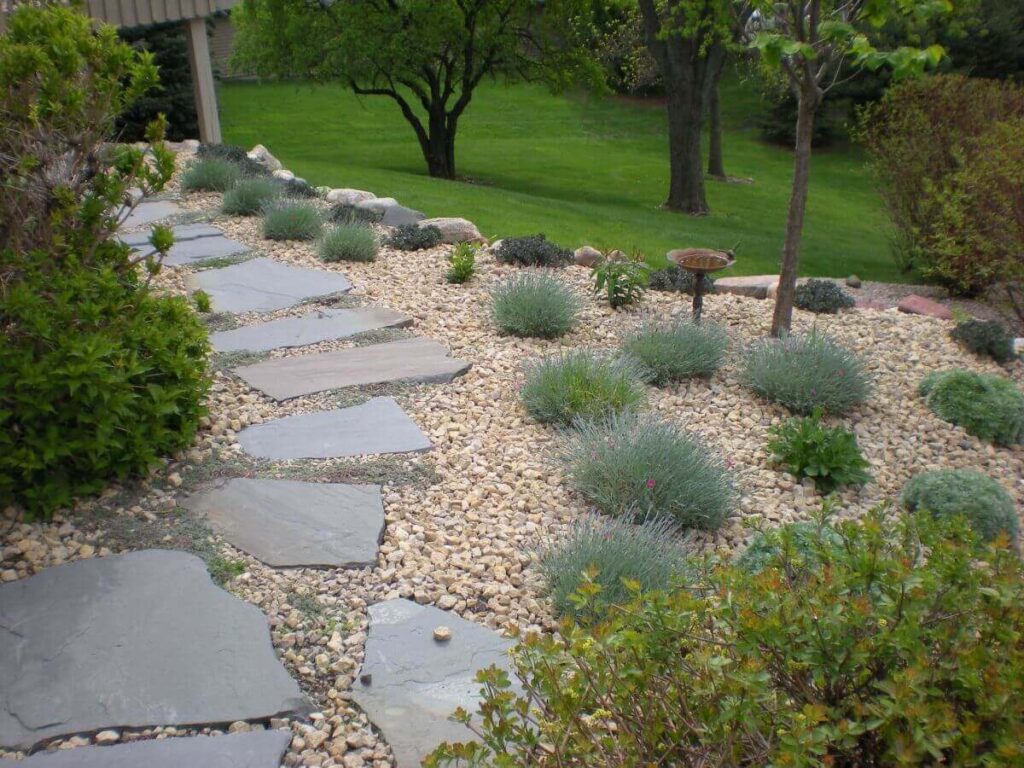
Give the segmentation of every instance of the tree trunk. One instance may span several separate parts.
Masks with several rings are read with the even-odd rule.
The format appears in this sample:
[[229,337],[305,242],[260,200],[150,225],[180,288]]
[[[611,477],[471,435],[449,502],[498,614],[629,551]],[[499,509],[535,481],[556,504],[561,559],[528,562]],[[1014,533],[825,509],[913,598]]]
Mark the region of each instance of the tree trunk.
[[719,67],[714,75],[710,87],[708,102],[709,126],[709,144],[708,175],[722,179],[726,178],[723,155],[719,84],[723,68]]
[[704,184],[701,151],[702,92],[700,88],[687,83],[666,83],[670,165],[670,189],[666,205],[669,209],[696,215],[704,215],[708,213]]
[[429,121],[428,139],[423,149],[428,168],[428,172],[431,177],[449,179],[455,179],[455,159],[454,150],[455,136],[454,123],[450,126],[443,112],[439,115],[432,114]]
[[813,90],[802,89],[798,95],[798,113],[794,159],[794,171],[781,264],[779,283],[770,334],[778,338],[787,334],[790,329],[799,262],[799,255],[808,191],[814,117],[822,96],[815,86]]

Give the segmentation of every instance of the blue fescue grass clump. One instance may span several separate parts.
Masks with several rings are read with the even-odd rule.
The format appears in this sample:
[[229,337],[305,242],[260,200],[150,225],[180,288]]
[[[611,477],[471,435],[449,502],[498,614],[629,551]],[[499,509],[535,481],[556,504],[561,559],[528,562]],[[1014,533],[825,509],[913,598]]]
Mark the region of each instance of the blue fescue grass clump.
[[551,339],[564,336],[576,323],[582,302],[572,289],[553,276],[537,273],[526,273],[513,276],[495,287],[491,295],[491,314],[494,324],[503,332],[513,336]]
[[315,203],[282,197],[267,204],[263,213],[263,235],[268,240],[299,240],[306,241],[315,239],[321,234],[323,223],[321,214]]
[[254,216],[260,214],[268,204],[280,195],[280,188],[273,178],[266,177],[240,179],[232,188],[225,192],[222,200],[221,209],[224,214],[236,216]]
[[694,377],[710,377],[723,362],[728,346],[727,332],[719,325],[712,323],[695,324],[688,317],[668,322],[647,321],[623,342],[622,349],[624,353],[640,362],[649,373],[651,383],[660,386],[683,379]]
[[181,186],[183,190],[189,191],[225,192],[233,187],[242,177],[242,171],[238,165],[226,159],[215,157],[211,157],[203,159],[195,159],[188,166],[182,175]]
[[341,261],[358,262],[373,262],[378,254],[378,240],[372,229],[364,224],[355,222],[335,225],[325,232],[318,243],[318,252],[320,259],[328,263]]
[[526,369],[526,380],[521,391],[521,398],[529,414],[540,422],[570,426],[576,419],[598,418],[638,407],[646,401],[646,394],[643,380],[645,373],[632,361],[612,358],[584,350],[574,350],[530,363]]

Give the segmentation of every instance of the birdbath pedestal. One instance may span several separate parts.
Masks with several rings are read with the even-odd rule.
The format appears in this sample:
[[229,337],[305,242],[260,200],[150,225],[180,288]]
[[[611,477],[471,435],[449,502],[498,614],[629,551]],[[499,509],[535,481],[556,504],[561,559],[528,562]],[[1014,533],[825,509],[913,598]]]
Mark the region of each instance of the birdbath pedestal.
[[702,248],[689,248],[669,251],[667,255],[668,260],[694,275],[694,283],[692,307],[692,316],[695,323],[700,323],[703,306],[703,298],[706,286],[705,275],[730,267],[735,263],[735,256],[733,252]]

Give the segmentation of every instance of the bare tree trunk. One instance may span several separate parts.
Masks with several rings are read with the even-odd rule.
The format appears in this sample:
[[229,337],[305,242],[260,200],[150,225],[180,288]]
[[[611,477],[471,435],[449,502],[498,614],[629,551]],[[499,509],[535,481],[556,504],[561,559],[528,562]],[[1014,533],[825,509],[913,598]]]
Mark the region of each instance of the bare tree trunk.
[[424,157],[426,161],[429,175],[436,178],[455,179],[455,158],[454,154],[455,132],[449,125],[443,110],[440,114],[431,114],[429,125],[428,140],[423,147]]
[[724,167],[722,139],[722,131],[719,86],[719,76],[715,77],[710,90],[708,107],[709,117],[709,147],[708,174],[713,177],[724,179],[726,175]]
[[666,82],[669,138],[670,172],[670,191],[665,205],[668,209],[696,215],[708,214],[708,208],[705,195],[701,153],[701,125],[702,97],[701,90],[692,84],[674,84],[670,86]]

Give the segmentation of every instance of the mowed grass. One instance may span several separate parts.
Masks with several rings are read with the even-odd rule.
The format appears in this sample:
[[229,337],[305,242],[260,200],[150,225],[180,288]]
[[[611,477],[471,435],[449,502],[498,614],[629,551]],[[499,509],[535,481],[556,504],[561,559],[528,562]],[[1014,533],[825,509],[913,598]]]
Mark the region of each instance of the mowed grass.
[[[751,124],[757,100],[747,85],[734,78],[724,91],[726,171],[732,176],[753,179],[751,184],[708,181],[709,217],[692,217],[662,210],[668,183],[666,118],[659,104],[620,99],[553,95],[541,86],[490,84],[481,87],[461,122],[457,142],[457,169],[462,181],[430,179],[413,133],[392,101],[378,97],[357,97],[339,86],[234,82],[221,84],[220,97],[225,141],[249,147],[262,142],[289,168],[315,185],[362,188],[422,210],[429,216],[462,216],[472,220],[491,238],[541,233],[570,249],[586,243],[604,249],[640,250],[656,264],[671,247],[737,247],[738,259],[732,275],[777,272],[790,190],[791,152],[762,142]],[[840,277],[855,273],[863,278],[894,281],[900,277],[889,256],[884,215],[859,150],[843,147],[815,152],[801,263],[802,274]]]

